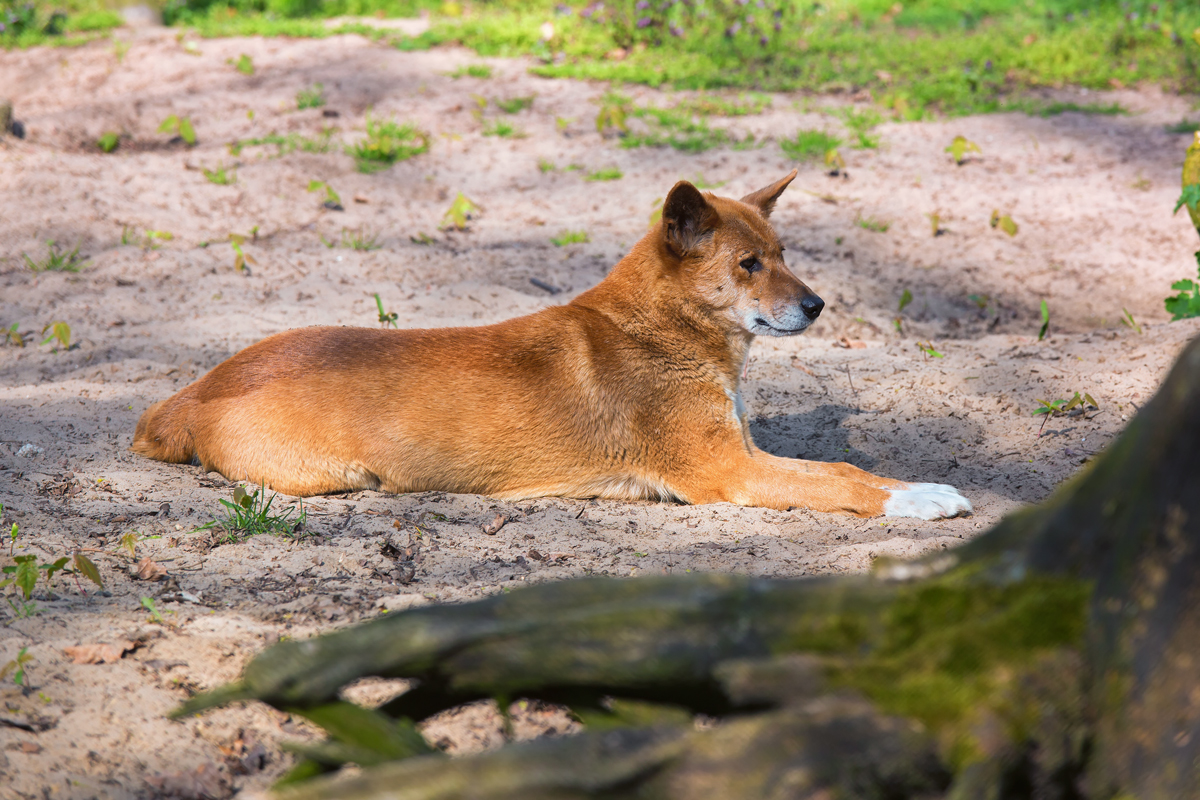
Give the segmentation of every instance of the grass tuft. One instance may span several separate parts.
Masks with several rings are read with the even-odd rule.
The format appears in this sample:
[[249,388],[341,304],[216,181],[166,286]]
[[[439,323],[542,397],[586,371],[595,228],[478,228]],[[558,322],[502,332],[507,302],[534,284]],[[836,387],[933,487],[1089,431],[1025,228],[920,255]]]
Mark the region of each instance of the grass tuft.
[[429,136],[411,123],[401,125],[392,120],[380,121],[368,116],[366,122],[366,138],[349,148],[350,154],[354,156],[359,171],[363,173],[373,173],[387,168],[398,161],[406,160],[427,151],[429,147]]

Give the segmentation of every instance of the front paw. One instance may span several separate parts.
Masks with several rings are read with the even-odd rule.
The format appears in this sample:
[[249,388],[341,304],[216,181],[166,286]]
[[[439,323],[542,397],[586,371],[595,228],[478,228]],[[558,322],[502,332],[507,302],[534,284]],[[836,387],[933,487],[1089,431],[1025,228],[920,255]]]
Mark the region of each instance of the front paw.
[[933,520],[958,516],[972,513],[973,509],[970,501],[959,493],[954,487],[940,484],[909,484],[906,488],[889,490],[891,496],[884,505],[884,514],[888,516],[917,518],[925,520]]

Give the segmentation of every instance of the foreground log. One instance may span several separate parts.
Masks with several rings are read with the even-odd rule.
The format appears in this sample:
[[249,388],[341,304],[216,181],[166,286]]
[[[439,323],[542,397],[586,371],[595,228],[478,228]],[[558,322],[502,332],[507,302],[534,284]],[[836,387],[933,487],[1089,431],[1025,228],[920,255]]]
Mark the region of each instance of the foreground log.
[[[1200,344],[1189,344],[1160,390],[1101,457],[1040,505],[1015,513],[965,547],[924,561],[880,565],[871,577],[771,580],[722,575],[576,581],[533,587],[470,604],[416,609],[311,640],[276,645],[249,663],[241,682],[190,700],[180,715],[234,700],[256,699],[314,720],[330,734],[328,743],[302,750],[289,798],[777,798],[826,797],[881,798],[1167,798],[1200,796]],[[568,704],[586,724],[583,735],[508,746],[492,753],[452,760],[430,751],[414,724],[442,710],[485,697],[542,699]],[[337,700],[338,689],[365,675],[413,679],[415,687],[376,711]],[[366,768],[353,777],[317,776],[349,761]],[[690,722],[694,713],[717,715],[720,723],[700,729]]]

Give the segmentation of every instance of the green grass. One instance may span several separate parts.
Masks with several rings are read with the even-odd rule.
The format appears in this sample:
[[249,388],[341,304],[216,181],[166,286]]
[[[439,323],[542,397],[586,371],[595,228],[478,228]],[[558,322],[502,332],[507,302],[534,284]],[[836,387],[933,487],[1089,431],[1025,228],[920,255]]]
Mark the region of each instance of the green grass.
[[1178,134],[1190,134],[1200,130],[1200,122],[1193,122],[1185,119],[1177,123],[1171,125],[1165,126],[1165,131],[1169,133]]
[[119,133],[109,131],[101,135],[97,141],[97,147],[103,152],[107,154],[114,152],[117,148],[119,144]]
[[608,181],[617,180],[623,177],[623,172],[615,167],[608,167],[590,173],[585,176],[585,180],[592,181]]
[[232,502],[220,498],[223,517],[207,524],[203,528],[219,527],[224,533],[224,543],[233,543],[258,534],[272,534],[278,536],[295,536],[306,522],[307,514],[300,500],[298,516],[293,517],[298,508],[289,507],[283,512],[271,512],[277,496],[274,492],[268,499],[265,493],[265,486],[260,486],[250,493],[240,486],[234,488]]
[[577,243],[586,243],[590,241],[590,237],[586,231],[568,231],[562,231],[559,236],[551,238],[551,242],[556,246],[560,247]]
[[886,233],[890,227],[890,222],[879,220],[872,217],[860,218],[856,219],[856,224],[860,227],[866,230],[877,233]]
[[65,252],[52,240],[48,240],[46,256],[40,259],[35,259],[25,253],[21,254],[29,269],[34,272],[54,271],[59,272],[78,272],[87,258],[78,256],[82,244],[77,244],[73,251]]
[[495,136],[505,138],[522,138],[524,135],[517,127],[502,119],[497,119],[489,121],[483,123],[482,132],[483,136]]
[[457,79],[463,77],[471,77],[481,79],[489,79],[492,75],[492,69],[489,65],[483,64],[472,64],[457,69],[449,73],[450,77]]
[[[1173,91],[1200,91],[1200,46],[1191,34],[1200,24],[1200,4],[1149,0],[911,0],[897,12],[889,0],[828,0],[822,3],[753,2],[657,3],[636,11],[631,2],[607,3],[604,11],[584,17],[582,0],[556,10],[557,0],[496,0],[466,5],[438,0],[169,0],[163,12],[168,23],[188,26],[202,36],[246,35],[316,37],[355,33],[408,50],[452,43],[464,45],[482,56],[531,56],[541,62],[532,69],[537,75],[637,83],[678,89],[840,92],[866,90],[898,119],[1037,108],[1032,91],[1069,85],[1099,89],[1153,82]],[[31,18],[0,33],[0,47],[74,43],[118,25],[121,18],[97,0],[65,0],[52,6],[41,0]],[[322,18],[346,15],[412,16],[424,10],[432,13],[432,30],[413,38],[358,22],[328,28]],[[454,75],[487,77],[487,65],[468,65]],[[556,35],[547,43],[539,28],[552,18]],[[619,46],[628,54],[620,60],[605,56]],[[10,0],[0,8],[17,8]]]
[[843,143],[840,138],[819,130],[800,130],[793,139],[785,139],[780,141],[780,146],[785,155],[795,160],[806,161],[823,158],[827,152],[836,148]]
[[1054,102],[1036,109],[1032,112],[1043,117],[1055,116],[1070,112],[1094,115],[1107,115],[1111,116],[1128,115],[1129,111],[1116,103],[1107,105],[1095,104],[1079,104],[1072,102]]
[[296,96],[297,110],[320,107],[325,105],[326,101],[323,84],[319,83],[315,83],[311,88],[299,90]]
[[234,156],[238,156],[246,147],[265,146],[273,145],[278,149],[274,157],[281,157],[298,150],[311,153],[328,153],[332,148],[333,129],[327,128],[317,138],[307,137],[297,134],[282,135],[273,132],[267,136],[235,141],[228,146],[229,153]]
[[344,247],[357,251],[366,252],[381,249],[382,245],[377,243],[378,233],[369,233],[365,227],[360,227],[357,232],[343,227],[341,242]]
[[211,183],[218,185],[231,185],[237,182],[236,170],[227,167],[222,163],[211,170],[207,168],[201,167],[202,171],[206,179]]
[[516,114],[523,110],[531,108],[535,99],[532,95],[527,97],[516,97],[505,100],[495,99],[492,101],[502,112],[509,114]]
[[402,161],[427,151],[429,147],[429,136],[410,123],[401,125],[392,120],[380,121],[368,116],[366,122],[366,137],[348,149],[349,153],[354,156],[359,171],[365,173],[376,172],[389,167],[398,161]]

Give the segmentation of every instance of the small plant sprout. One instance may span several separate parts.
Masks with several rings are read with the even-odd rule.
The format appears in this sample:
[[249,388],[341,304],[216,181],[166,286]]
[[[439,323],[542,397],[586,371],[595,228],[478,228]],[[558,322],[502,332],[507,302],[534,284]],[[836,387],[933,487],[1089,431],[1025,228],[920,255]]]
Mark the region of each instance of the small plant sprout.
[[1015,236],[1019,229],[1017,223],[1008,214],[1002,215],[997,208],[993,212],[989,221],[989,224],[993,229],[998,227],[1010,236]]
[[495,136],[503,138],[522,138],[526,135],[510,123],[502,119],[496,119],[483,123],[482,134],[485,136]]
[[237,182],[236,169],[226,167],[222,162],[212,170],[202,167],[201,169],[206,179],[211,183],[218,185],[230,185]]
[[[13,522],[9,533],[10,541],[9,557],[12,556],[19,534],[19,528],[18,523]],[[0,517],[3,513],[3,504],[0,504]]]
[[538,159],[538,167],[540,172],[545,173],[557,171],[557,167],[554,162],[543,158]]
[[321,107],[327,102],[323,92],[323,84],[319,83],[315,83],[312,87],[300,90],[296,96],[296,101],[298,110]]
[[1039,342],[1043,340],[1048,333],[1050,321],[1050,317],[1047,300],[1043,299],[1040,305],[1042,324],[1039,330],[1038,337]]
[[613,167],[607,167],[587,174],[584,180],[593,181],[608,181],[617,180],[623,177],[623,173],[619,168]]
[[898,303],[898,312],[892,321],[897,333],[902,333],[902,314],[906,306],[912,302],[913,296],[909,289],[905,288],[902,293]]
[[599,100],[600,108],[595,123],[597,131],[603,135],[608,135],[613,133],[624,134],[628,132],[627,117],[630,111],[631,101],[628,97],[611,92],[606,94]]
[[556,246],[560,247],[577,243],[586,243],[590,241],[590,237],[586,231],[563,231],[559,236],[551,238],[551,242]]
[[[4,329],[5,343],[10,343],[18,347],[25,347],[25,339],[19,331],[19,323],[14,322],[9,328]],[[2,513],[2,504],[0,504],[0,513]]]
[[49,331],[49,335],[41,342],[41,346],[47,344],[53,341],[57,341],[61,345],[64,350],[70,350],[70,345],[71,331],[70,326],[65,322],[61,321],[57,321],[46,325],[42,330],[43,335]]
[[81,242],[70,252],[63,252],[54,240],[47,240],[47,256],[39,260],[35,260],[25,253],[21,253],[29,269],[34,272],[56,271],[67,272],[78,272],[88,257],[87,256],[79,257]]
[[195,130],[190,118],[186,117],[182,117],[172,114],[163,120],[163,121],[157,129],[159,133],[168,133],[176,135],[189,146],[194,146],[197,142],[197,138]]
[[886,233],[890,227],[890,222],[880,220],[870,217],[860,217],[856,219],[856,224],[860,227],[866,230],[877,233]]
[[89,558],[80,552],[76,551],[73,555],[73,561],[76,572],[83,575],[98,587],[103,590],[104,584],[97,567]]
[[165,624],[165,621],[161,614],[156,607],[156,603],[152,597],[140,597],[140,604],[150,613],[150,622],[158,624]]
[[[1171,289],[1179,293],[1164,300],[1165,310],[1172,315],[1172,321],[1200,317],[1200,283],[1189,279],[1183,279],[1173,283]],[[1200,265],[1200,251],[1196,251],[1195,255],[1198,265]],[[1200,268],[1198,268],[1198,277],[1200,277]]]
[[310,180],[307,188],[307,192],[324,191],[325,198],[322,204],[324,208],[329,210],[344,211],[340,197],[327,182],[316,180]]
[[356,159],[358,171],[369,174],[385,169],[398,161],[404,160],[427,151],[429,147],[429,135],[419,130],[412,124],[401,125],[393,120],[376,120],[368,116],[366,122],[366,138],[349,148],[349,153]]
[[917,341],[916,345],[924,355],[926,359],[931,358],[943,358],[944,354],[935,349],[931,341],[929,342],[923,342]]
[[458,79],[464,77],[469,77],[481,79],[489,79],[492,75],[492,70],[491,66],[484,64],[474,64],[461,67],[448,74],[454,79]]
[[800,130],[793,139],[784,139],[780,141],[780,146],[785,155],[794,160],[808,161],[823,157],[828,153],[842,144],[842,140],[838,137],[819,130]]
[[229,233],[229,240],[235,255],[234,267],[235,269],[248,275],[250,274],[249,265],[257,265],[256,259],[244,253],[242,246],[245,242],[248,236],[236,233]]
[[858,110],[852,107],[844,107],[836,113],[857,140],[853,146],[857,149],[876,149],[879,145],[879,137],[869,133],[884,119],[879,113],[873,109]]
[[926,214],[930,222],[931,234],[935,238],[947,232],[941,226],[941,217],[937,212]]
[[555,116],[555,122],[556,130],[560,133],[565,133],[569,126],[576,121],[576,118],[567,118],[559,116]]
[[130,43],[119,39],[113,39],[113,52],[118,64],[122,63],[125,56],[130,48]]
[[949,146],[943,151],[951,154],[956,164],[960,166],[964,164],[968,153],[983,153],[976,143],[960,135],[954,138]]
[[121,537],[119,545],[128,555],[131,560],[137,559],[136,550],[138,540],[136,532],[128,532]]
[[434,243],[435,239],[422,231],[409,237],[411,242],[418,245],[426,246]]
[[159,250],[162,246],[161,242],[171,241],[174,237],[173,234],[167,231],[147,230],[141,244],[142,248],[146,250]]
[[243,52],[236,61],[233,58],[227,59],[226,63],[233,65],[238,72],[247,76],[251,76],[256,72],[251,57]]
[[292,535],[304,525],[307,515],[303,507],[303,502],[299,501],[299,515],[293,518],[298,508],[289,506],[284,513],[272,513],[272,507],[278,495],[274,493],[268,498],[265,494],[265,485],[261,485],[251,494],[241,486],[234,487],[232,502],[224,499],[219,500],[224,510],[224,520],[213,520],[207,527],[217,526],[226,532],[226,542],[234,542],[246,537],[268,533],[275,535]]
[[111,153],[117,149],[119,142],[119,133],[109,131],[101,135],[97,141],[97,146],[103,153],[107,154]]
[[393,328],[398,328],[396,321],[398,317],[397,313],[393,312],[386,312],[384,308],[379,294],[375,292],[374,297],[378,311],[378,319],[382,327],[386,327],[389,325]]
[[500,110],[507,114],[516,114],[523,110],[531,108],[535,99],[534,95],[525,97],[516,97],[505,100],[494,99],[493,102]]
[[1139,334],[1143,334],[1143,329],[1139,323],[1137,323],[1130,311],[1126,308],[1122,307],[1123,314],[1121,320],[1122,324]]
[[357,231],[353,231],[347,228],[342,228],[342,246],[356,251],[367,252],[379,249],[383,246],[377,243],[378,234],[368,232],[365,227],[360,227]]
[[1032,412],[1032,416],[1045,415],[1042,424],[1039,428],[1038,436],[1040,437],[1047,420],[1054,416],[1059,415],[1079,416],[1085,413],[1089,407],[1095,410],[1099,410],[1098,404],[1090,394],[1086,392],[1082,394],[1076,391],[1070,400],[1063,399],[1052,401],[1037,399],[1039,407]]
[[846,167],[845,160],[838,149],[832,149],[825,152],[824,162],[828,174],[833,177],[837,177],[845,173]]
[[471,219],[481,210],[479,206],[469,199],[463,193],[459,192],[455,199],[445,213],[440,228],[444,230],[454,229],[462,231],[467,229],[467,222]]
[[27,686],[26,664],[32,661],[33,657],[27,652],[28,648],[23,646],[19,651],[16,657],[0,667],[0,681],[7,679],[10,673],[13,675],[13,683],[18,686]]

